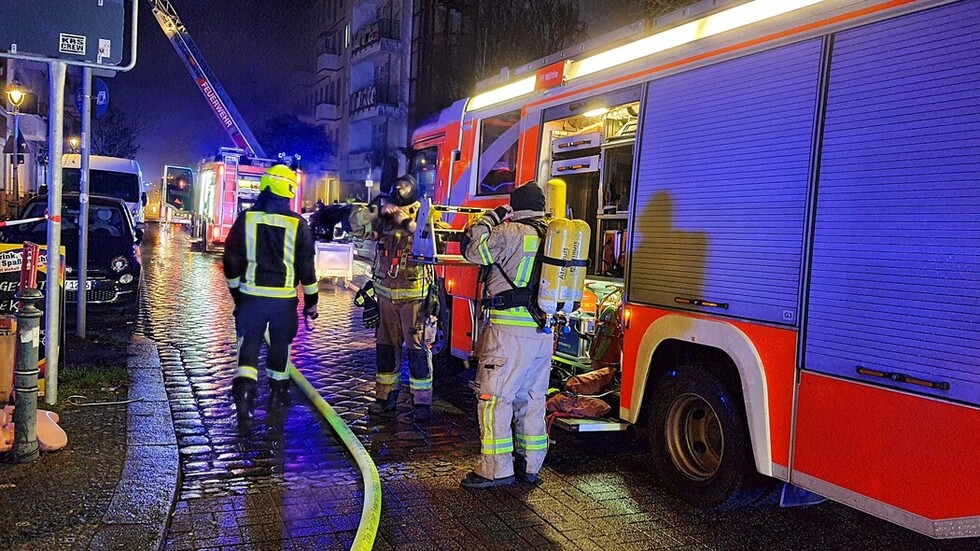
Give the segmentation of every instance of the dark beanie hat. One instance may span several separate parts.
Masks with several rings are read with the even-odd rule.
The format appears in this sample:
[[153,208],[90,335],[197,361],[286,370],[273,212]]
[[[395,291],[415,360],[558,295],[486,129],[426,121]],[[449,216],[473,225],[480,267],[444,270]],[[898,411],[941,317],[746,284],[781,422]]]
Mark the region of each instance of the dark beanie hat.
[[515,212],[523,210],[544,212],[545,208],[545,197],[541,188],[533,181],[529,181],[517,188],[511,193],[511,206]]

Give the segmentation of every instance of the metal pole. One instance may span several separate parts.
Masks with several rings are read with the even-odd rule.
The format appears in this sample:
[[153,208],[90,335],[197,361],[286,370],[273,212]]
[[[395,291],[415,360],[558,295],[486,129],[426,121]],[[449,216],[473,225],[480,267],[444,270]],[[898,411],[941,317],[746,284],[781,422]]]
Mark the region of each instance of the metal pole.
[[62,270],[60,253],[61,243],[62,183],[63,126],[64,104],[64,88],[66,72],[66,63],[52,60],[49,64],[49,88],[50,92],[48,141],[50,154],[48,178],[48,212],[49,218],[47,226],[47,280],[45,298],[45,404],[52,405],[57,403],[58,365],[59,358],[61,317],[61,274]]
[[19,166],[18,162],[20,153],[19,142],[19,108],[14,106],[14,127],[13,148],[14,154],[13,156],[12,187],[14,202],[14,208],[11,218],[16,218],[19,214],[19,178],[18,180]]
[[78,280],[76,322],[76,333],[81,338],[86,338],[87,269],[89,244],[88,240],[89,230],[89,218],[88,199],[90,183],[90,157],[89,136],[91,129],[92,68],[84,66],[82,80],[83,93],[82,98],[82,112],[80,148],[80,186],[79,207],[80,219],[79,223],[80,229],[78,263]]
[[18,324],[15,378],[14,389],[16,393],[14,415],[15,438],[13,452],[13,460],[18,463],[33,461],[39,456],[39,449],[36,436],[38,385],[38,363],[39,319],[42,313],[34,304],[44,296],[36,289],[36,283],[32,283],[35,277],[28,277],[25,282],[24,270],[31,271],[36,270],[37,257],[39,253],[37,246],[32,243],[25,243],[20,290],[15,296],[19,301],[16,315]]

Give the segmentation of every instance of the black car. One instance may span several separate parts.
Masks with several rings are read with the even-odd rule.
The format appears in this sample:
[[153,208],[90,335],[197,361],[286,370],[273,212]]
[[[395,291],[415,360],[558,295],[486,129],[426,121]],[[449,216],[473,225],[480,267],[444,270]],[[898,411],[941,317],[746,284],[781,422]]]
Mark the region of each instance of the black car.
[[[87,289],[87,305],[133,308],[137,305],[141,271],[139,244],[143,235],[142,229],[137,228],[125,204],[121,200],[96,196],[88,196],[89,222]],[[79,194],[64,194],[62,209],[62,243],[66,253],[65,282],[65,301],[70,304],[77,303],[78,292]],[[46,220],[3,228],[2,237],[4,242],[13,243],[30,241],[41,244],[46,244]],[[30,200],[24,209],[20,219],[43,218],[47,208],[47,196],[39,196]]]

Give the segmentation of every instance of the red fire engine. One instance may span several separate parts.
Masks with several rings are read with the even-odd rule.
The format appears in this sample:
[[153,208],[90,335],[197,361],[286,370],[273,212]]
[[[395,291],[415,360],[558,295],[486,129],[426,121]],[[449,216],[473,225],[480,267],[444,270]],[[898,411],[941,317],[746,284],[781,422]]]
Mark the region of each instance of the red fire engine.
[[[623,292],[621,381],[616,418],[570,424],[580,431],[644,424],[652,440],[653,468],[671,491],[699,506],[724,507],[750,502],[776,478],[933,537],[980,536],[980,284],[980,94],[980,0],[757,0],[714,3],[705,13],[680,12],[524,66],[450,107],[413,135],[416,175],[433,183],[434,204],[488,208],[504,202],[515,183],[559,177],[566,180],[570,215],[590,223],[594,242],[587,285],[599,294]],[[450,298],[449,351],[462,359],[471,356],[479,319],[477,268],[460,264],[450,245],[442,254],[444,291]],[[588,364],[573,342],[555,360]],[[447,212],[447,220],[459,231],[469,216]],[[596,314],[579,311],[579,324]]]
[[[171,3],[167,0],[150,0],[152,11],[162,29],[235,146],[231,148],[221,148],[214,160],[203,163],[199,169],[200,177],[199,195],[196,202],[196,213],[200,221],[195,230],[203,241],[205,250],[222,245],[238,212],[252,206],[258,193],[258,181],[265,169],[277,162],[266,158],[260,145],[205,60]],[[299,213],[302,199],[298,192],[291,208]]]

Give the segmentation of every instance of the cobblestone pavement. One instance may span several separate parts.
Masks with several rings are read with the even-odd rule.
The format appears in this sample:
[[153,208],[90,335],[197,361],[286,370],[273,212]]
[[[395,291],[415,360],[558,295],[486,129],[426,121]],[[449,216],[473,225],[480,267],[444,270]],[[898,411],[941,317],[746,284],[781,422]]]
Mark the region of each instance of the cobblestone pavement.
[[[396,417],[371,421],[366,412],[373,383],[373,333],[361,327],[359,312],[351,306],[352,292],[326,283],[321,286],[321,317],[314,332],[301,331],[294,344],[294,362],[350,425],[374,457],[383,483],[383,513],[375,549],[916,549],[980,549],[978,540],[937,542],[833,502],[800,509],[779,509],[772,499],[753,508],[720,514],[700,512],[669,496],[652,480],[642,447],[623,434],[594,436],[556,434],[539,487],[515,486],[480,492],[459,489],[458,482],[478,452],[474,401],[465,384],[466,375],[437,370],[435,416],[425,427],[412,424],[409,403],[401,403]],[[183,476],[164,549],[348,549],[353,540],[364,496],[359,473],[345,449],[295,388],[286,416],[271,415],[260,405],[254,425],[244,435],[237,430],[229,394],[235,359],[231,308],[217,256],[192,251],[180,228],[149,232],[143,252],[147,294],[138,329],[157,342],[177,433]]]

